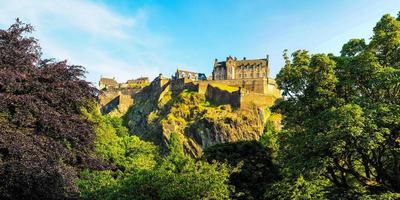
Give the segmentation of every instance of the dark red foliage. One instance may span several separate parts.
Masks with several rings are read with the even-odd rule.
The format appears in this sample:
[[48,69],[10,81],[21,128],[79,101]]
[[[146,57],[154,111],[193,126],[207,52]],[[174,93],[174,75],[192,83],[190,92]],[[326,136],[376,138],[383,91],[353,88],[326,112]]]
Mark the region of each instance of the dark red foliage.
[[97,161],[89,156],[93,149],[94,134],[90,123],[82,117],[80,109],[96,98],[97,90],[90,84],[82,79],[85,72],[81,66],[68,65],[65,61],[58,62],[53,60],[41,60],[41,52],[37,40],[26,35],[34,29],[29,25],[23,24],[19,20],[7,30],[0,30],[0,199],[78,199],[78,192],[74,182],[78,176],[79,170],[84,167],[97,167]]

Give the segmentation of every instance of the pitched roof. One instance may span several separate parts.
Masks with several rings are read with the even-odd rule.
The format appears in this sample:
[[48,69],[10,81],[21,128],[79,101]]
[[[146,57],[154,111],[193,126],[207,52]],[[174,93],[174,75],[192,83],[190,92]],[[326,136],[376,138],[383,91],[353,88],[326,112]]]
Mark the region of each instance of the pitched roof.
[[[268,64],[267,59],[262,59],[240,60],[230,59],[237,64],[236,65],[236,66],[240,66],[253,65],[263,65],[267,66]],[[226,61],[222,61],[220,62],[216,62],[214,66],[215,67],[226,67]]]
[[193,72],[184,70],[177,69],[177,73],[180,74],[183,72],[185,73],[198,74],[197,72]]
[[135,80],[149,80],[149,78],[147,77],[140,77]]
[[144,82],[142,81],[147,82],[149,81],[149,78],[147,77],[140,77],[140,78],[128,80],[127,81],[126,83],[129,84],[134,84],[140,81],[140,82]]
[[100,80],[100,84],[109,85],[118,85],[117,81],[115,79],[107,78],[101,78]]

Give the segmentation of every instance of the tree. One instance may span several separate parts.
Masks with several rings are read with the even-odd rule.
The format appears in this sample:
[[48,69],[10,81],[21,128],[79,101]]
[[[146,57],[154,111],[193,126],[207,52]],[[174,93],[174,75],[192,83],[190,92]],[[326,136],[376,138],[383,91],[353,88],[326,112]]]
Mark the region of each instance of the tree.
[[306,51],[297,51],[292,54],[292,59],[286,56],[286,63],[277,76],[277,82],[285,97],[273,110],[284,114],[283,129],[279,136],[281,152],[280,159],[285,165],[286,176],[294,179],[302,175],[308,180],[315,178],[329,180],[331,184],[342,191],[343,195],[353,192],[355,196],[370,194],[400,193],[400,60],[400,21],[389,15],[384,15],[374,28],[374,34],[369,45],[363,39],[353,39],[344,45],[340,56],[320,54],[311,55]]
[[241,168],[229,176],[229,183],[235,187],[235,194],[233,194],[233,199],[263,199],[266,188],[279,179],[279,173],[278,168],[272,161],[270,150],[266,148],[256,141],[240,141],[240,142],[220,144],[215,145],[205,150],[204,157],[210,162],[214,161],[225,162],[231,166]]
[[95,131],[97,136],[95,140],[96,147],[96,154],[102,158],[108,160],[117,167],[116,169],[99,171],[93,170],[85,170],[82,174],[82,178],[78,183],[81,193],[82,199],[175,199],[228,199],[231,190],[227,182],[231,170],[224,164],[214,163],[210,164],[204,161],[198,161],[186,156],[183,152],[183,147],[177,134],[172,134],[168,145],[169,155],[163,159],[159,154],[154,144],[140,140],[137,136],[131,136],[124,134],[118,133],[118,130],[123,130],[123,127],[119,127],[120,123],[117,118],[111,118],[107,116],[102,116],[97,109],[89,112],[85,112],[85,116],[96,125]]
[[104,166],[97,160],[92,158],[90,154],[93,148],[93,140],[94,136],[91,123],[82,118],[80,108],[85,107],[89,101],[94,101],[98,91],[87,82],[83,80],[84,70],[81,66],[68,65],[66,61],[42,60],[40,48],[36,39],[25,36],[33,31],[33,27],[18,20],[7,30],[0,30],[0,178],[0,199],[74,199],[78,197],[78,190],[74,183],[78,176],[79,171],[83,167],[95,168]]

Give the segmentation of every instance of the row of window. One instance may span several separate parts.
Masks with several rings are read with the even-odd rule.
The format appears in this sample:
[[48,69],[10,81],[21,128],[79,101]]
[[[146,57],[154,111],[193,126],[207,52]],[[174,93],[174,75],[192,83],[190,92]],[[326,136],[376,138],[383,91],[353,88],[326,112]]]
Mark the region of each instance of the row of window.
[[260,65],[256,65],[242,66],[239,68],[242,70],[246,70],[250,69],[255,70],[259,68],[260,69],[264,68],[263,67],[262,64],[258,64]]
[[243,73],[239,74],[239,77],[242,78],[255,78],[264,77],[264,73],[259,73],[251,74],[253,73],[248,74],[246,73]]
[[[239,78],[259,78],[264,77],[264,73],[257,73],[253,74],[239,74]],[[227,78],[226,75],[220,74],[215,75],[215,78],[218,79],[225,79]]]

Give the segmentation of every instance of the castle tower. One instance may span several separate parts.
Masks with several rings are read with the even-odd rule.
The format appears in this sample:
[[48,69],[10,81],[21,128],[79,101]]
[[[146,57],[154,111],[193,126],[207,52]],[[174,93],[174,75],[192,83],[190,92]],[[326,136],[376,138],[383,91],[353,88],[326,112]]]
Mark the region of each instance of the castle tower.
[[230,55],[228,58],[227,56],[226,65],[226,79],[231,80],[231,79],[235,79],[235,61]]

